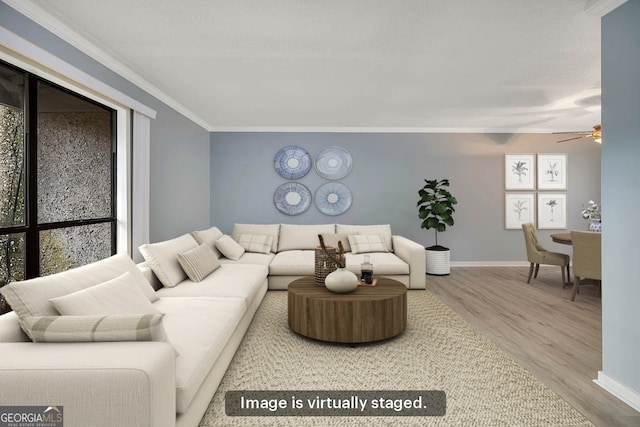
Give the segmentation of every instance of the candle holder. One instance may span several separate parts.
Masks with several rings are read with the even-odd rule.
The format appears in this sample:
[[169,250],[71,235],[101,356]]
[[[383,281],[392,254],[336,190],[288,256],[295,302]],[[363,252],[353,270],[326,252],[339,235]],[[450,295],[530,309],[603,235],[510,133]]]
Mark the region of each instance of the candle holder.
[[326,251],[321,247],[319,246],[315,248],[315,259],[314,282],[316,286],[325,286],[325,279],[328,274],[336,270],[337,266],[335,262],[335,259],[337,255],[337,251],[335,247],[327,246]]

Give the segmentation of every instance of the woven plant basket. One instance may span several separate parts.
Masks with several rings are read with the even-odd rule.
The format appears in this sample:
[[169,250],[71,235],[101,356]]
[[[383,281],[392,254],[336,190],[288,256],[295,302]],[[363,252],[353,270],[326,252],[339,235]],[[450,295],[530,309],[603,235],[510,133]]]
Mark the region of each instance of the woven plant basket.
[[328,274],[336,270],[337,266],[334,260],[337,254],[337,249],[328,245],[326,248],[331,257],[320,247],[316,247],[315,252],[315,259],[314,282],[317,286],[325,286],[325,279]]

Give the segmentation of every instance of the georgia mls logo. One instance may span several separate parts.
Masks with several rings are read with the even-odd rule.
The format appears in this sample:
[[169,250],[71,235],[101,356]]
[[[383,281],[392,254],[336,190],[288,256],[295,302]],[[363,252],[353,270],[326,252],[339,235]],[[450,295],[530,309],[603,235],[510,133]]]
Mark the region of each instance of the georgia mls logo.
[[63,427],[63,406],[0,406],[0,427]]

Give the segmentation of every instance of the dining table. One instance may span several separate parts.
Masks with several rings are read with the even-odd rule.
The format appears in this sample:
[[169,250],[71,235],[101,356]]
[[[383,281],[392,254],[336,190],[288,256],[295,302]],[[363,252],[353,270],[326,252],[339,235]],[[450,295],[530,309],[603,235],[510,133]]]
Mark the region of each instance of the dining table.
[[557,233],[549,235],[551,236],[552,241],[556,243],[568,245],[572,245],[571,233]]

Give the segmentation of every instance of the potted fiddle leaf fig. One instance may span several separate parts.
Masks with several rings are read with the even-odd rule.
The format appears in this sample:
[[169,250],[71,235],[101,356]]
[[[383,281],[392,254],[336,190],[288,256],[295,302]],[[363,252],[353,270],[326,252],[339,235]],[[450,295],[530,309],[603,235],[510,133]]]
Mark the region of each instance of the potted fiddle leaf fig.
[[448,179],[432,180],[425,179],[425,185],[420,189],[418,193],[420,197],[417,204],[418,210],[418,216],[422,220],[421,227],[427,230],[431,229],[435,229],[435,245],[425,248],[427,260],[426,270],[427,274],[436,275],[448,275],[450,272],[450,249],[438,244],[438,233],[443,232],[449,227],[454,225],[453,213],[455,212],[454,204],[457,204],[457,199],[446,189],[450,185]]

